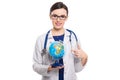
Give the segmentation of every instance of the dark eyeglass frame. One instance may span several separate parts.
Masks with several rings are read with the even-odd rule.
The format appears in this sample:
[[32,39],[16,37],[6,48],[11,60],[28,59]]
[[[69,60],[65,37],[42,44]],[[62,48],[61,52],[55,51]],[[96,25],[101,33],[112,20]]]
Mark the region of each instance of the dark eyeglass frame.
[[51,17],[51,19],[56,20],[59,18],[60,20],[64,20],[68,17],[66,15],[62,15],[58,16],[57,14],[52,14]]

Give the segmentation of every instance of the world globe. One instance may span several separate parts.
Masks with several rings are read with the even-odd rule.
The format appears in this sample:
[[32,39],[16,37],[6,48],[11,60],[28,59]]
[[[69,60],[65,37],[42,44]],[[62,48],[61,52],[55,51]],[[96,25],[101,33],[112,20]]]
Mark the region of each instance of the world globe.
[[53,42],[50,44],[49,51],[50,56],[52,56],[52,58],[56,60],[61,59],[64,55],[64,47],[62,43],[63,42],[56,41],[54,42]]

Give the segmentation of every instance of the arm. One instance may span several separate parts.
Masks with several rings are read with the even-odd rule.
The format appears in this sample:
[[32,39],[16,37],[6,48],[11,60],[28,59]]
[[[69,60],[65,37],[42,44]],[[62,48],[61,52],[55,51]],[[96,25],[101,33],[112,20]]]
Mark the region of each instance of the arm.
[[[52,68],[50,63],[49,62],[48,56],[45,54],[49,54],[47,52],[42,50],[41,45],[42,47],[42,43],[44,43],[44,41],[40,41],[43,39],[38,39],[35,46],[35,51],[33,57],[33,62],[34,60],[33,66],[33,70],[39,74],[45,76],[50,76],[54,74],[55,74],[56,70],[58,70],[64,67],[65,66],[59,66],[55,68]],[[44,61],[42,55],[40,54],[44,54]],[[47,63],[47,64],[46,65],[46,63]]]
[[75,67],[75,71],[78,72],[82,70],[87,62],[88,56],[82,49],[80,46],[80,42],[78,38],[78,42],[76,41],[74,36],[72,36],[72,40],[74,40],[72,42],[73,46],[72,51],[75,57],[74,61]]
[[88,56],[82,49],[78,48],[79,49],[73,50],[73,52],[75,56],[75,68],[76,72],[78,72],[82,70],[87,62],[88,58]]
[[81,48],[79,53],[83,55],[80,56],[82,65],[85,66],[85,63],[86,65],[88,58],[88,56]]
[[77,50],[73,50],[74,54],[77,58],[81,60],[82,67],[83,66],[85,66],[86,62],[87,64],[88,56],[82,49],[78,48]]
[[42,43],[41,38],[38,38],[36,42],[35,49],[33,56],[33,62],[34,60],[33,66],[33,70],[39,74],[45,76],[50,76],[49,72],[48,74],[48,69],[49,65],[46,65],[42,64],[42,59],[41,52],[42,54],[42,50],[41,46],[42,48]]

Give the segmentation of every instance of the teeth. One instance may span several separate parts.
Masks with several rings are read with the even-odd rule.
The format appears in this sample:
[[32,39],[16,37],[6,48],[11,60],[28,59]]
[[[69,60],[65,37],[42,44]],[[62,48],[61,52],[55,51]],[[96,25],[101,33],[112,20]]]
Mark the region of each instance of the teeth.
[[56,23],[57,26],[60,26],[62,24],[60,23]]

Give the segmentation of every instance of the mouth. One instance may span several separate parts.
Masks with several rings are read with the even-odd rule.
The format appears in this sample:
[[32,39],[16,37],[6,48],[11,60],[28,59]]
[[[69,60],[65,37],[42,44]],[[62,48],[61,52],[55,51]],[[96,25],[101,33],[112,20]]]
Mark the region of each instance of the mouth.
[[55,25],[57,26],[61,26],[63,24],[59,22],[56,22]]

